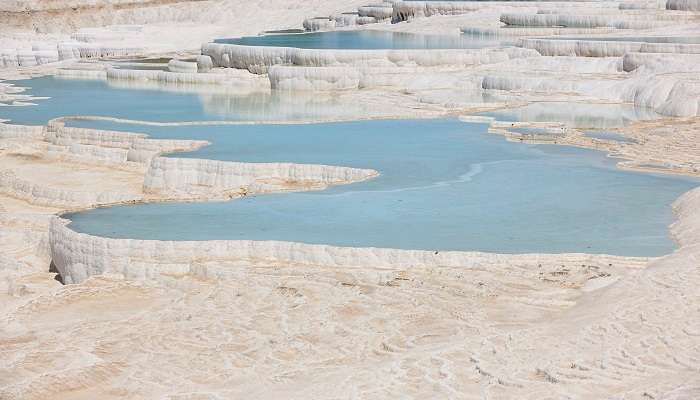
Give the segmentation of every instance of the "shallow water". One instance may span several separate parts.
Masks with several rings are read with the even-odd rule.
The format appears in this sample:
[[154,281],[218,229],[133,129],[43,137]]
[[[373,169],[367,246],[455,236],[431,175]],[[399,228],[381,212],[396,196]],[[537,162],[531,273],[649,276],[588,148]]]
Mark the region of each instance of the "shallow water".
[[297,34],[277,34],[225,39],[218,39],[214,42],[254,46],[267,46],[290,47],[313,49],[474,49],[507,45],[508,39],[495,38],[467,35],[426,35],[372,31],[334,31],[330,32],[321,32]]
[[[219,91],[216,86],[182,87],[165,88],[151,85],[147,82],[115,82],[99,80],[83,80],[42,77],[29,80],[9,81],[18,86],[31,88],[22,94],[49,98],[36,101],[36,106],[0,107],[0,119],[8,119],[17,124],[44,124],[49,120],[57,117],[82,115],[103,116],[158,122],[214,120],[250,120],[269,121],[292,120],[332,120],[365,117],[381,116],[381,111],[372,106],[358,102],[345,102],[332,95],[315,93],[263,92],[244,93]],[[545,122],[567,122],[571,127],[598,129],[620,128],[634,121],[653,119],[659,116],[649,110],[623,104],[595,104],[568,102],[533,103],[523,107],[508,110],[480,113],[504,121]],[[488,101],[488,95],[482,99],[470,97],[470,102]]]
[[80,115],[105,116],[160,122],[167,121],[222,120],[288,120],[311,119],[317,120],[344,119],[359,115],[370,117],[379,112],[370,106],[356,102],[350,104],[339,101],[336,96],[311,93],[261,92],[245,93],[224,91],[218,86],[201,86],[197,87],[179,86],[168,88],[159,87],[157,83],[134,81],[116,81],[63,79],[51,77],[44,77],[28,80],[12,81],[16,86],[32,88],[23,94],[50,98],[35,101],[35,106],[0,107],[0,119],[8,119],[17,124],[44,124],[55,117]]
[[[532,252],[584,252],[629,255],[662,255],[674,249],[666,227],[673,221],[670,203],[696,184],[694,180],[620,171],[601,153],[565,147],[516,144],[486,133],[486,125],[447,120],[400,121],[389,120],[329,124],[159,127],[98,121],[70,121],[70,125],[150,133],[155,138],[207,139],[214,144],[191,153],[173,156],[256,162],[282,162],[315,163],[377,169],[382,176],[369,181],[316,192],[254,196],[231,202],[154,204],[94,210],[72,215],[74,229],[104,236],[180,240],[233,239],[283,240],[350,246],[370,246],[412,249],[477,250],[509,253]],[[232,119],[307,119],[349,109],[351,105],[305,96],[280,97],[268,94],[240,95],[115,88],[105,82],[40,78],[22,83],[32,86],[31,95],[52,97],[29,107],[0,107],[0,118],[10,118],[17,123],[44,124],[48,119],[66,115],[98,115],[155,121],[179,121]],[[619,106],[607,107],[558,102],[500,113],[503,118],[544,120],[566,115],[585,125],[618,125],[647,114]]]
[[[155,137],[199,138],[211,141],[214,145],[178,156],[254,162],[282,161],[339,165],[378,169],[382,175],[370,181],[335,187],[324,191],[254,196],[230,202],[152,204],[98,209],[70,216],[73,229],[102,236],[170,240],[240,239],[280,240],[348,246],[441,250],[476,250],[509,253],[534,252],[585,252],[630,255],[662,255],[674,249],[666,227],[672,222],[671,201],[696,184],[690,179],[627,172],[615,169],[614,162],[598,152],[556,146],[515,144],[486,133],[486,125],[464,123],[454,120],[380,121],[303,125],[273,125],[164,128],[147,126],[129,129],[148,132]],[[118,129],[118,124],[83,122],[79,125]]]

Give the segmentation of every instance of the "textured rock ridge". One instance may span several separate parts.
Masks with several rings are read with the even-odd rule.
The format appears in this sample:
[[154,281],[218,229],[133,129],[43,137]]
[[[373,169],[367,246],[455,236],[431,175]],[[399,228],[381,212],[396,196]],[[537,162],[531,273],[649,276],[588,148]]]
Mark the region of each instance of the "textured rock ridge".
[[286,47],[248,46],[212,43],[202,45],[202,54],[210,56],[217,67],[247,69],[252,72],[265,73],[269,66],[290,64],[298,66],[313,67],[338,66],[359,66],[374,67],[405,66],[409,65],[426,67],[447,66],[472,66],[482,64],[495,63],[514,58],[526,57],[536,55],[532,50],[513,48],[498,50],[455,50],[451,49],[441,50],[325,50],[290,48]]
[[330,185],[351,183],[369,179],[379,174],[373,170],[306,164],[274,163],[244,163],[197,159],[156,157],[151,161],[145,176],[144,189],[147,193],[163,195],[170,199],[183,198],[208,198],[237,197],[242,195],[275,191],[324,188]]
[[[66,283],[78,283],[94,275],[116,273],[132,278],[154,276],[161,273],[166,273],[175,265],[180,273],[188,273],[193,262],[212,261],[262,261],[301,265],[320,265],[349,268],[371,266],[375,268],[452,267],[473,268],[479,266],[499,263],[503,260],[542,263],[560,260],[575,263],[606,262],[615,264],[621,262],[644,264],[649,259],[609,256],[599,256],[582,254],[560,255],[506,255],[472,252],[440,252],[369,248],[350,248],[275,241],[238,241],[234,240],[195,242],[154,241],[104,238],[75,232],[66,226],[69,221],[57,217],[51,222],[50,233],[51,252],[54,262]],[[161,265],[166,270],[157,271]],[[139,264],[133,264],[133,260],[139,260]]]
[[193,151],[210,143],[204,141],[165,139],[150,139],[145,134],[117,131],[70,127],[66,127],[64,117],[49,122],[45,132],[45,139],[49,142],[57,145],[66,146],[84,145],[94,147],[105,148],[105,151],[113,151],[125,154],[124,162],[128,161],[147,164],[151,158],[167,153]]
[[38,184],[26,179],[19,178],[11,171],[0,172],[0,192],[11,197],[27,201],[32,204],[45,206],[70,208],[79,207],[86,205],[111,204],[129,201],[133,199],[132,194],[113,191],[106,191],[98,192],[90,190],[77,191],[73,190],[65,190],[48,187],[42,184]]

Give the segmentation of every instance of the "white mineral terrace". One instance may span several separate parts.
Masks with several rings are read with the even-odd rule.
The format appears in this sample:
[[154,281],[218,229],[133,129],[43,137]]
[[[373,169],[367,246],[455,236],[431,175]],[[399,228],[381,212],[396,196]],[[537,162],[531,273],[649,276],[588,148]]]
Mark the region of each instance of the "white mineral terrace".
[[[250,0],[0,0],[0,119],[8,109],[37,107],[44,101],[11,80],[43,76],[105,84],[123,90],[156,90],[174,95],[196,93],[207,112],[256,114],[230,95],[279,96],[274,118],[184,122],[175,116],[144,121],[120,119],[109,115],[65,115],[28,126],[0,120],[0,399],[350,399],[439,398],[462,399],[700,399],[700,188],[687,192],[674,202],[675,222],[668,228],[678,247],[670,254],[654,258],[585,254],[522,254],[339,247],[278,241],[228,240],[191,242],[103,238],[71,230],[64,213],[118,204],[175,201],[236,201],[250,194],[315,190],[377,178],[381,171],[336,165],[237,162],[175,157],[170,154],[210,147],[206,140],[158,139],[140,132],[140,127],[287,124],[393,118],[460,117],[462,121],[490,123],[489,132],[519,143],[544,143],[596,149],[618,159],[618,168],[662,174],[700,175],[700,0],[550,1],[430,1]],[[285,29],[382,32],[506,39],[516,44],[470,49],[312,49],[215,43],[213,39],[238,37]],[[73,121],[125,123],[131,132],[75,127]],[[486,111],[513,114],[515,121],[473,114]],[[587,135],[592,130],[614,133],[625,141]]]

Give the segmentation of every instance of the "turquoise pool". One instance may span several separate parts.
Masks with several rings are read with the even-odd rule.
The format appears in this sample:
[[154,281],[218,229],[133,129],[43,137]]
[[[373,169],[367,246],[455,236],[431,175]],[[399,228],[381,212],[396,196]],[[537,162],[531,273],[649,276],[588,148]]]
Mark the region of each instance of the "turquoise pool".
[[472,49],[501,46],[515,43],[515,41],[504,38],[496,38],[467,35],[426,35],[373,31],[332,31],[328,32],[281,34],[272,34],[256,36],[215,40],[216,43],[223,43],[253,46],[265,46],[292,47],[310,49],[445,49]]
[[[440,250],[474,250],[508,253],[539,252],[584,252],[652,256],[665,254],[675,248],[667,229],[673,218],[670,206],[674,199],[697,184],[695,180],[622,171],[615,168],[614,161],[597,152],[558,146],[513,144],[486,132],[486,125],[465,123],[455,120],[392,120],[304,125],[267,125],[164,128],[144,126],[142,130],[156,137],[196,138],[210,140],[213,145],[197,151],[176,156],[254,162],[280,161],[340,165],[378,169],[382,176],[366,182],[336,187],[324,191],[252,196],[231,202],[150,204],[99,209],[71,215],[71,227],[79,231],[111,237],[168,240],[251,239],[260,240],[280,240],[345,246]],[[115,129],[135,129],[103,122],[78,125]]]
[[[162,127],[75,120],[74,125],[143,132],[159,138],[207,139],[214,144],[197,151],[173,156],[254,162],[279,162],[316,163],[378,169],[382,175],[372,180],[322,191],[253,196],[230,202],[153,204],[98,209],[71,215],[71,226],[79,231],[111,237],[174,240],[239,239],[280,240],[350,246],[440,250],[476,250],[509,253],[534,252],[581,252],[655,256],[667,253],[675,247],[667,231],[673,217],[670,204],[684,192],[697,185],[697,180],[621,171],[602,153],[566,147],[512,143],[486,132],[486,125],[461,122],[455,119],[434,120],[391,120],[293,125],[271,125]],[[42,124],[55,116],[85,114],[160,121],[270,118],[291,113],[270,95],[250,98],[246,96],[213,98],[201,94],[115,88],[104,82],[41,78],[25,82],[34,95],[52,97],[29,107],[0,107],[0,117],[27,124]],[[636,114],[610,107],[602,124],[623,123]],[[502,115],[515,118],[540,118],[544,109],[532,108]],[[291,114],[297,119],[329,112],[326,106],[308,113],[304,105]],[[598,109],[565,103],[561,111],[577,109],[582,117]],[[223,110],[206,105],[224,98],[230,101]],[[599,117],[592,113],[587,124]]]
[[224,91],[215,86],[157,88],[138,82],[115,82],[99,80],[83,80],[42,77],[29,80],[11,81],[17,86],[30,88],[24,94],[48,98],[34,101],[35,106],[0,106],[0,119],[8,119],[17,124],[43,124],[56,117],[81,115],[104,116],[159,122],[215,120],[329,120],[346,119],[360,115],[368,117],[382,113],[368,104],[342,102],[337,96],[312,93],[260,92],[245,93]]

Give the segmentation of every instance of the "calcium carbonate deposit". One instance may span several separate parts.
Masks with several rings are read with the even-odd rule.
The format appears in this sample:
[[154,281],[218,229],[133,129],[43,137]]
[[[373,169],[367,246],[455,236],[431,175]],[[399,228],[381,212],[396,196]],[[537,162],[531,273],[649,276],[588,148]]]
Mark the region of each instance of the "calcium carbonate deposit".
[[0,355],[0,399],[433,399],[700,399],[700,187],[700,2],[696,0],[414,1],[267,0],[16,0],[0,2]]

